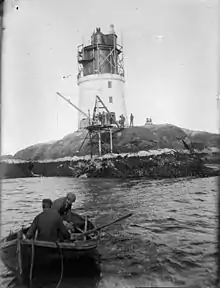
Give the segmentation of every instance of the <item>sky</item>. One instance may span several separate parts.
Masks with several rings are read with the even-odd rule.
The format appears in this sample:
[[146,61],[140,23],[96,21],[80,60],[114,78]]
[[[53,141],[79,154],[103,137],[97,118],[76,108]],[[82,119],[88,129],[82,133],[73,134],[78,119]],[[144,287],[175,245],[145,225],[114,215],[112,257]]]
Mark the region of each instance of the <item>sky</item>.
[[[155,124],[167,123],[194,130],[202,130],[217,133],[218,129],[217,96],[219,92],[218,73],[219,62],[218,53],[218,0],[137,0],[133,1],[121,0],[86,0],[82,1],[68,0],[8,0],[5,8],[2,55],[2,122],[2,154],[13,154],[17,151],[31,145],[60,139],[66,135],[74,132],[77,128],[77,111],[56,95],[57,91],[70,98],[73,103],[78,104],[77,67],[77,45],[88,42],[96,27],[100,27],[103,33],[108,33],[110,24],[114,24],[119,40],[124,45],[125,77],[125,93],[127,114],[134,113],[134,125],[144,125],[146,117],[151,117]],[[72,75],[67,78],[62,76]]]

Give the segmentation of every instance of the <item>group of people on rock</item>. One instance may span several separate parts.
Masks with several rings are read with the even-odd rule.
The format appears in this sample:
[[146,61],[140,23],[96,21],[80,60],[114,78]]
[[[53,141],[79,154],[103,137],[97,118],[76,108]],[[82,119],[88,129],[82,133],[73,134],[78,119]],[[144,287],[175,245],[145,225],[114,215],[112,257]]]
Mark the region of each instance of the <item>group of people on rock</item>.
[[100,111],[96,116],[96,123],[97,121],[100,125],[104,126],[105,125],[110,125],[114,124],[115,121],[114,116],[112,113],[108,113],[103,111],[102,114]]
[[[114,113],[107,113],[103,111],[102,114],[100,111],[95,117],[95,122],[100,125],[104,126],[105,125],[111,125],[116,123],[118,121],[116,121]],[[125,121],[126,119],[124,115],[122,114],[118,117],[120,118],[118,122],[120,128],[124,128],[125,126]],[[131,112],[130,116],[130,120],[129,127],[133,127],[134,123],[134,116]],[[152,124],[152,119],[150,118],[146,118],[146,122],[145,125],[147,125]]]
[[146,122],[145,125],[151,125],[152,123],[152,118],[146,118]]
[[[95,116],[95,123],[103,126],[106,125],[112,125],[116,123],[117,122],[115,118],[115,114],[113,113],[108,113],[103,111],[102,113],[100,112],[96,115]],[[120,118],[118,122],[120,128],[124,128],[125,126],[125,121],[126,119],[124,115],[122,114],[118,117]],[[134,120],[134,116],[131,112],[130,117],[130,127],[133,127]]]
[[73,223],[70,223],[71,219],[71,212],[72,204],[76,201],[76,197],[74,193],[67,193],[66,197],[61,197],[52,202],[51,199],[42,199],[42,205],[43,211],[35,217],[31,225],[31,226],[26,234],[26,239],[33,239],[36,237],[37,240],[44,241],[52,241],[54,242],[59,241],[70,240],[71,236],[71,232],[74,231],[74,227]]
[[121,128],[124,128],[125,120],[126,120],[123,114],[121,115],[120,116],[119,124]]
[[[124,126],[125,123],[125,119],[126,120],[123,114],[120,116],[119,124],[121,128],[124,128],[125,124]],[[128,126],[133,127],[134,117],[132,113],[130,115],[130,125]]]

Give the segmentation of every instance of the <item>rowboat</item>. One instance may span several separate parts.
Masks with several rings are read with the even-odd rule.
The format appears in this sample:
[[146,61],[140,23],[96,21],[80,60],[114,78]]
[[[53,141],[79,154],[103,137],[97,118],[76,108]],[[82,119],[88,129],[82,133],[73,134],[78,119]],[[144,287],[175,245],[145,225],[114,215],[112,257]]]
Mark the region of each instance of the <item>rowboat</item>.
[[[19,231],[12,233],[0,241],[0,256],[2,261],[9,270],[13,271],[20,281],[25,282],[29,279],[29,285],[33,277],[33,270],[35,275],[39,272],[41,273],[47,274],[49,266],[55,275],[57,267],[61,274],[59,284],[62,279],[64,271],[68,270],[72,274],[76,271],[85,270],[85,263],[88,271],[88,266],[95,268],[90,270],[91,273],[98,272],[100,275],[100,260],[97,248],[99,240],[97,232],[107,227],[132,216],[132,212],[115,220],[107,224],[96,227],[88,219],[72,212],[68,222],[73,222],[79,233],[76,233],[72,236],[76,237],[72,241],[64,242],[54,242],[31,240],[24,239],[29,227],[20,229]],[[77,263],[78,259],[83,259],[87,262],[82,261]],[[83,265],[77,265],[83,263]]]
[[[96,236],[87,236],[82,239],[78,239],[78,237],[68,242],[53,242],[30,240],[25,239],[25,235],[30,227],[20,229],[20,230],[10,234],[0,241],[0,256],[5,266],[21,279],[25,279],[30,276],[30,273],[41,271],[41,272],[48,267],[54,267],[54,268],[63,266],[73,267],[72,263],[83,257],[89,258],[93,260],[95,264],[99,264],[99,255],[97,250],[98,240]],[[71,220],[79,230],[74,235],[79,235],[86,229],[88,230],[95,229],[95,226],[87,219],[75,213],[71,213]]]

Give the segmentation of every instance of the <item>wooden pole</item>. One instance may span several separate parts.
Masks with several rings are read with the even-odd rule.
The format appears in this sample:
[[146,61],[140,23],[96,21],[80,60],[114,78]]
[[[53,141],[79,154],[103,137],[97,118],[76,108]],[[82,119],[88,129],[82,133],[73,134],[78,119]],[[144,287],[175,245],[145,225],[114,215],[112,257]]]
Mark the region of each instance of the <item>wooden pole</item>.
[[[87,232],[87,225],[88,221],[86,220],[88,220],[86,215],[85,219],[84,232]],[[86,240],[86,236],[85,235],[84,240]]]
[[17,234],[17,250],[18,266],[19,276],[19,280],[22,281],[23,270],[22,255],[21,247],[22,233],[20,230]]
[[90,110],[88,110],[89,123],[89,126],[91,126],[90,115]]
[[110,153],[112,153],[113,149],[112,136],[112,129],[111,128],[109,129],[110,135]]
[[87,232],[87,229],[88,219],[86,215],[85,220],[84,232]]
[[99,141],[99,156],[101,156],[101,135],[100,131],[98,131]]
[[107,224],[105,224],[99,227],[93,229],[83,233],[77,237],[82,237],[87,235],[91,235],[89,234],[94,233],[104,228],[114,224],[127,218],[133,215],[133,213],[130,213],[117,219]]

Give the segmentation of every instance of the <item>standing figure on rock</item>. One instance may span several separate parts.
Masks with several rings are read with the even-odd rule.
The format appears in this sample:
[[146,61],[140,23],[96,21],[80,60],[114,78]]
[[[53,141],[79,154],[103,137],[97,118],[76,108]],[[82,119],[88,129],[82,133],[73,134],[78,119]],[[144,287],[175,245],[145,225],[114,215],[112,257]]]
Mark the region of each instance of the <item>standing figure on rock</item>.
[[119,117],[121,118],[119,121],[121,128],[124,128],[125,118],[123,114]]
[[100,125],[104,126],[105,124],[105,112],[103,110],[102,117],[102,124]]
[[130,119],[130,127],[133,127],[133,123],[134,117],[132,113],[131,112]]
[[61,197],[55,200],[52,204],[51,209],[53,209],[57,211],[59,213],[63,220],[70,222],[71,216],[71,212],[72,204],[76,201],[76,197],[74,193],[68,192],[70,193],[67,193],[66,197]]
[[110,113],[106,113],[106,124],[109,125],[110,123],[110,115],[111,117]]
[[114,117],[111,113],[110,116],[110,125],[114,124]]
[[99,124],[102,125],[102,115],[100,111],[98,115]]

